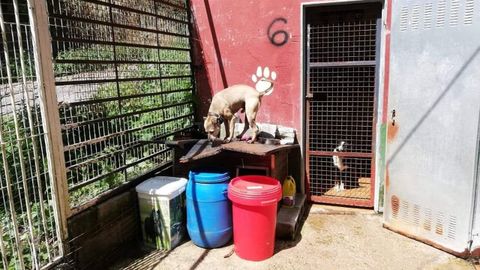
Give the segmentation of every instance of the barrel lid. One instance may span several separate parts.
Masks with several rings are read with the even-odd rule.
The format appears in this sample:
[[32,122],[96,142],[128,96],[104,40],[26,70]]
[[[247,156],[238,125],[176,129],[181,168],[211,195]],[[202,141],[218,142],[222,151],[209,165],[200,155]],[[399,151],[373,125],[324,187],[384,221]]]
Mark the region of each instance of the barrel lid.
[[274,200],[278,201],[281,197],[282,191],[280,183],[277,179],[271,177],[255,175],[248,175],[246,176],[239,176],[233,179],[230,183],[228,192],[229,197],[233,202],[236,198],[243,200],[256,200],[263,201]]
[[178,194],[184,190],[187,183],[187,179],[183,178],[163,176],[157,176],[149,179],[143,182],[136,187],[136,191],[139,193],[157,196],[163,196],[170,197],[174,194]]
[[205,171],[190,171],[189,178],[189,179],[194,181],[197,183],[218,183],[228,181],[230,178],[229,172],[227,172],[219,170],[209,170]]

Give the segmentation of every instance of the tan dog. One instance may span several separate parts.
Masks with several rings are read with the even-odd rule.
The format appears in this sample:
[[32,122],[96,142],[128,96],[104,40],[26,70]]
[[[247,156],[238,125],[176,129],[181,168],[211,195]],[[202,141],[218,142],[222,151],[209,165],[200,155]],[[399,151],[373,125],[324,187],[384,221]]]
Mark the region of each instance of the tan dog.
[[239,137],[243,136],[250,126],[252,130],[252,138],[247,142],[251,143],[255,142],[258,131],[258,128],[256,124],[256,118],[263,95],[273,91],[273,81],[262,78],[261,80],[267,81],[271,84],[269,88],[260,92],[249,86],[240,84],[229,87],[215,94],[212,100],[207,117],[204,118],[204,128],[208,135],[208,139],[212,141],[219,136],[221,126],[222,122],[225,126],[226,136],[223,141],[227,143],[232,141],[234,135],[235,121],[237,117],[235,113],[242,109],[245,111],[245,127]]

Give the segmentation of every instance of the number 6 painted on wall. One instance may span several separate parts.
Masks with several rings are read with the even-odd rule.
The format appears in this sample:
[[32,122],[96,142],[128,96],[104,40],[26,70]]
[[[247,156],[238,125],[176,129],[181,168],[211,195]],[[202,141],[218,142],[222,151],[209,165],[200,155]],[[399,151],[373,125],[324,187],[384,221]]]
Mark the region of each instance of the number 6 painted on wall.
[[[285,25],[287,22],[288,21],[284,18],[275,18],[271,23],[268,28],[268,37],[271,43],[276,46],[281,46],[287,43],[289,38],[289,35],[287,31],[283,30],[278,30],[272,33],[272,29],[271,29],[276,22],[283,22]],[[282,35],[283,38],[281,40],[277,40],[275,36]]]

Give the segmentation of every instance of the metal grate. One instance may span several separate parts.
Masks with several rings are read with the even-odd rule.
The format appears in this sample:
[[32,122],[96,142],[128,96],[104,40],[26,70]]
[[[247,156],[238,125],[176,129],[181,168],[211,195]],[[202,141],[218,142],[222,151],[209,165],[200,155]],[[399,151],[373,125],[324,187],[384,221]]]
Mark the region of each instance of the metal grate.
[[337,62],[360,61],[370,61],[375,60],[376,48],[376,20],[369,21],[358,21],[346,22],[330,23],[322,25],[310,25],[310,62]]
[[78,206],[102,193],[159,168],[172,160],[172,154],[164,144],[151,142],[156,140],[160,141],[177,132],[190,128],[193,122],[193,106],[192,102],[193,80],[191,65],[189,19],[188,10],[185,1],[134,0],[110,0],[106,1],[88,0],[49,0],[48,4],[55,63],[55,74],[64,146],[71,206]]
[[[344,163],[349,167],[346,171],[341,172],[334,166],[332,157],[324,156],[310,156],[309,167],[311,180],[310,185],[311,195],[328,197],[333,198],[341,197],[347,199],[359,199],[368,200],[370,196],[370,176],[371,160],[368,158],[345,158]],[[344,186],[344,190],[337,191],[335,186],[342,182]]]
[[[365,67],[342,67],[312,68],[310,72],[310,90],[313,94],[309,116],[309,146],[311,150],[332,152],[342,140],[347,143],[345,151],[354,152],[370,153],[372,149],[372,134],[374,110],[374,100],[375,66],[367,66]],[[316,138],[322,138],[320,141]]]
[[46,143],[47,136],[44,131],[42,115],[40,109],[41,103],[45,101],[39,98],[39,92],[35,68],[34,49],[28,12],[27,1],[15,0],[2,0],[0,8],[0,168],[0,269],[39,269],[48,265],[59,259],[62,254],[56,214],[55,199],[48,165]]
[[333,6],[307,12],[307,53],[307,90],[306,101],[308,174],[309,178],[309,191],[314,201],[330,203],[363,206],[372,206],[372,180],[371,171],[372,167],[374,128],[376,66],[378,18],[380,14],[380,6],[375,4],[367,5]]

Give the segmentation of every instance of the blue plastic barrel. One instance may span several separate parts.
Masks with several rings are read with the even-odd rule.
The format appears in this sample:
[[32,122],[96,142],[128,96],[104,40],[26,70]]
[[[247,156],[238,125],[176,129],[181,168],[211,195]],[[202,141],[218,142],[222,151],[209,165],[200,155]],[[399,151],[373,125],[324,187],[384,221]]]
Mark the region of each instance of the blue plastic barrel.
[[230,177],[228,172],[209,171],[201,172],[192,170],[189,174],[189,179],[186,190],[187,206],[187,230],[192,241],[195,245],[206,248],[213,248],[222,246],[229,242],[232,236],[232,224],[231,203],[228,198],[228,186]]

